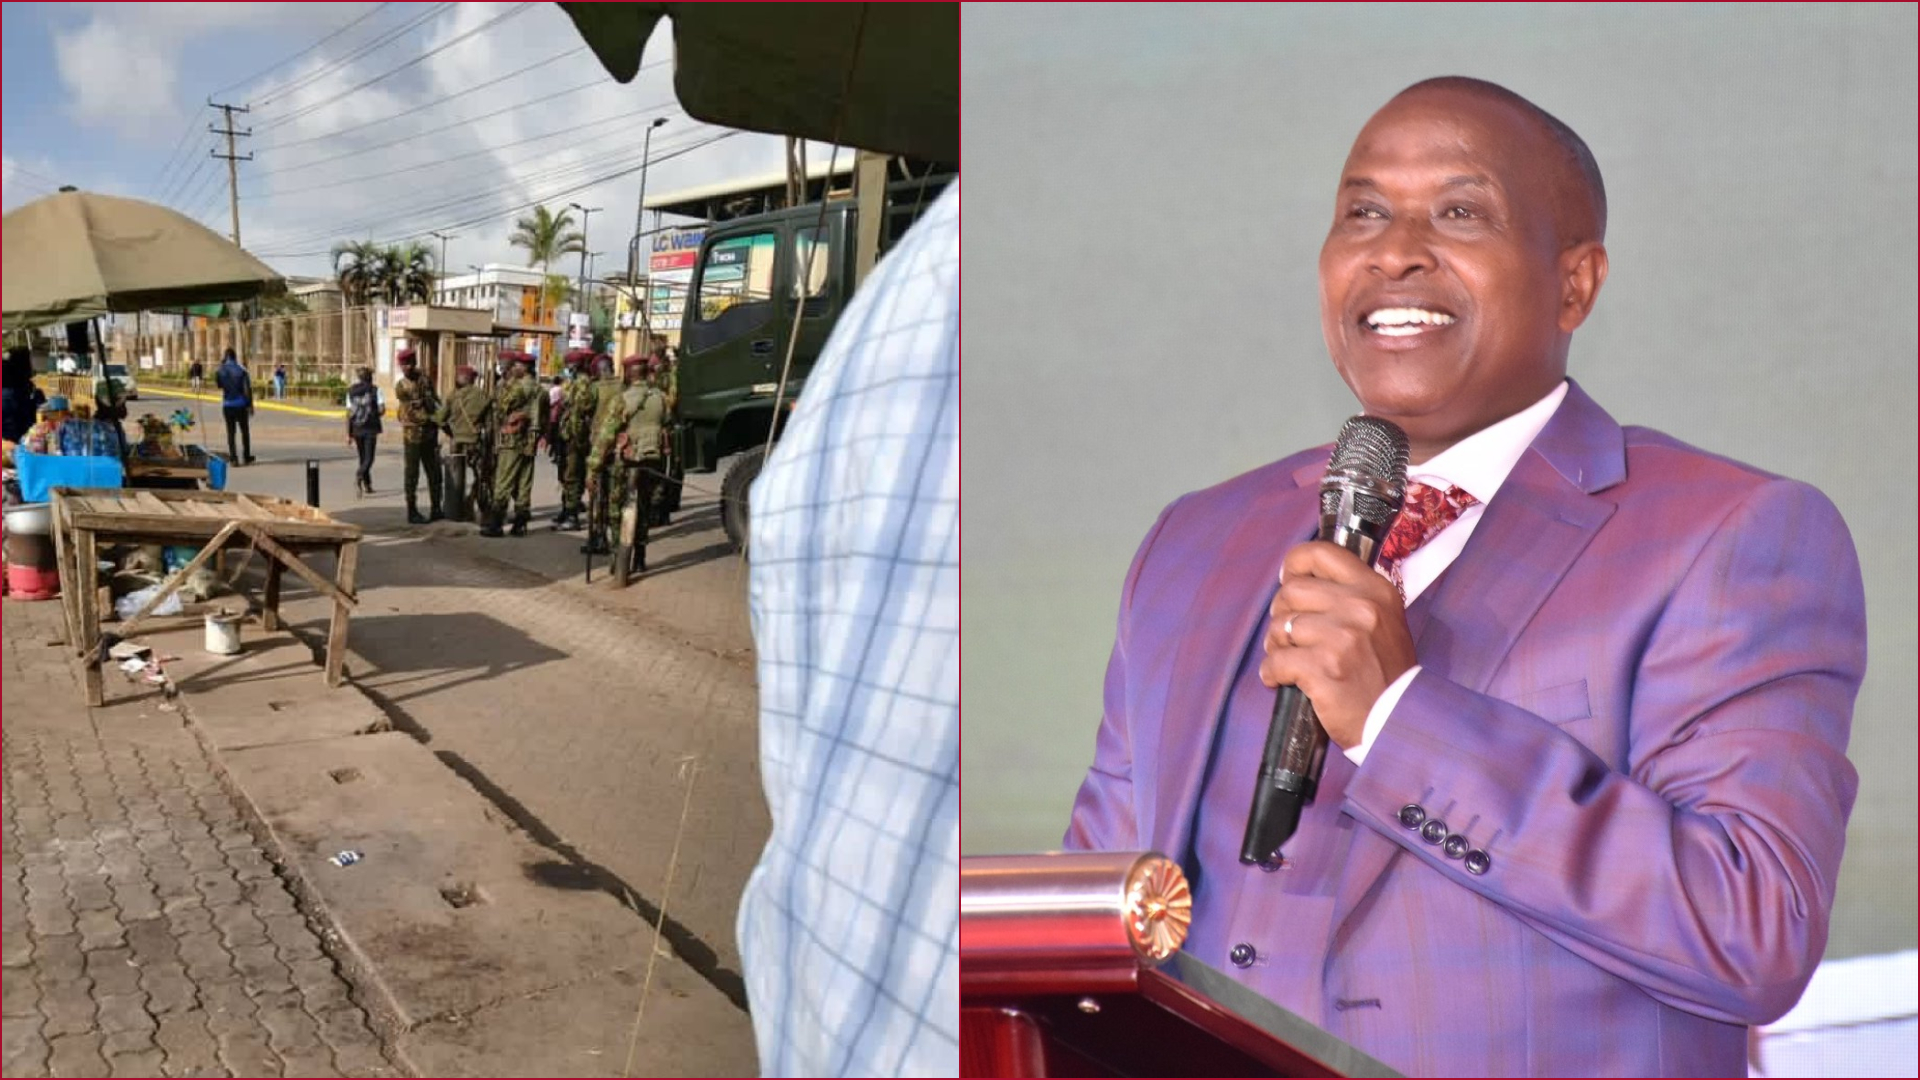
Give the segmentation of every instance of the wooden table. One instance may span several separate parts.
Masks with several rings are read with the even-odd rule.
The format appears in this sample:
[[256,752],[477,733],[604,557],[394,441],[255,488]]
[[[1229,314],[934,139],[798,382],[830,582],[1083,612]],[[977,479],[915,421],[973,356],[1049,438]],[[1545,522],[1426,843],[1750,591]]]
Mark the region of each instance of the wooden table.
[[[108,646],[101,631],[99,550],[108,543],[194,545],[201,549],[187,565],[170,575],[143,609],[115,628],[114,638],[123,640],[196,569],[220,552],[232,548],[258,550],[270,558],[260,607],[263,628],[280,629],[279,604],[283,573],[290,570],[334,602],[324,666],[329,686],[338,686],[342,678],[349,612],[356,602],[354,580],[361,530],[302,504],[271,497],[231,492],[121,489],[113,491],[61,487],[52,492],[53,527],[69,640],[84,659],[86,692],[89,705],[104,704],[102,669]],[[330,581],[300,557],[316,550],[335,554],[334,574]]]
[[[209,469],[203,458],[197,465],[193,459],[148,459],[132,456],[125,462],[125,473],[129,487],[141,487],[152,481],[185,481],[182,487],[189,488],[206,483],[209,478]],[[152,484],[153,487],[166,487],[166,483]]]

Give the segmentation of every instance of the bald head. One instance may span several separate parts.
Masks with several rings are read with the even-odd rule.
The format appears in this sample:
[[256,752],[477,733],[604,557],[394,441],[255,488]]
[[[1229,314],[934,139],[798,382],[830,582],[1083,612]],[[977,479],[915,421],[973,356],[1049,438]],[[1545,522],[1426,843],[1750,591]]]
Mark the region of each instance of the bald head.
[[1524,97],[1496,83],[1464,76],[1443,76],[1423,80],[1404,89],[1380,112],[1387,113],[1396,103],[1427,98],[1452,99],[1454,103],[1504,113],[1506,119],[1529,131],[1538,162],[1550,167],[1544,170],[1563,245],[1604,239],[1607,215],[1607,203],[1603,179],[1597,161],[1585,141],[1568,125]]

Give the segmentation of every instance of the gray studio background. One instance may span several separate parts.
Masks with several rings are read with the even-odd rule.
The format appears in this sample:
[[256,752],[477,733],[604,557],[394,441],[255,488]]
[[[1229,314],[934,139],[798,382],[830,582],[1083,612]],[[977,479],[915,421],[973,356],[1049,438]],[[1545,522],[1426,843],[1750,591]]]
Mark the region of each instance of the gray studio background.
[[1346,149],[1368,115],[1404,85],[1435,74],[1468,74],[1504,83],[1567,121],[1592,145],[1609,186],[1611,274],[1594,315],[1574,340],[1570,372],[1623,424],[1642,424],[1824,489],[1851,526],[1866,574],[1871,652],[1849,753],[1862,774],[1828,958],[1913,948],[1915,901],[1916,22],[1914,5],[1789,7],[1167,5],[1058,7],[968,3],[963,16],[963,117],[968,172],[964,214],[964,850],[971,854],[1056,848],[1092,747],[1121,581],[1134,550],[1160,509],[1181,494],[1330,438],[1357,406],[1328,362],[1317,317],[1316,260]]

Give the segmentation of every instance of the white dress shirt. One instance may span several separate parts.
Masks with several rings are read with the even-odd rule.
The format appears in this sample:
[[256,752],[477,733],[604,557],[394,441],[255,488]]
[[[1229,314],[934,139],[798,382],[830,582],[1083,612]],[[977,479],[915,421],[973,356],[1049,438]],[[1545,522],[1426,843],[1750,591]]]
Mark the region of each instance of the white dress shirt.
[[[1539,402],[1466,438],[1419,465],[1410,466],[1408,479],[1442,490],[1456,485],[1479,501],[1463,510],[1449,525],[1401,561],[1404,602],[1410,606],[1452,563],[1465,547],[1486,509],[1511,471],[1560,406],[1569,385],[1563,380]],[[1360,765],[1401,697],[1421,668],[1415,664],[1380,694],[1365,720],[1361,742],[1343,752],[1356,765]]]

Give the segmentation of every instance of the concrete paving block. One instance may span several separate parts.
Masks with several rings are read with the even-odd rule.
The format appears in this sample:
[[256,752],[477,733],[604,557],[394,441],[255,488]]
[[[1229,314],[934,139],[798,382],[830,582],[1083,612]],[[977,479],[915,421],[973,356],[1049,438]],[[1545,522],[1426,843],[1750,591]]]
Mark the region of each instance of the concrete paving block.
[[[489,814],[486,801],[420,744],[404,734],[390,733],[242,750],[222,755],[230,775],[271,829],[290,866],[325,911],[362,968],[384,992],[400,1028],[410,1028],[438,1017],[470,1015],[495,1003],[544,991],[645,960],[646,925],[606,892],[544,884],[556,877],[543,871],[556,856]],[[337,852],[359,851],[361,860],[343,868],[329,861]]]
[[634,1045],[632,1071],[624,1071],[643,983],[643,970],[620,971],[488,1009],[472,1016],[434,1022],[402,1037],[398,1049],[421,1076],[542,1076],[565,1077],[671,1076],[756,1076],[758,1065],[750,1019],[692,971],[663,953],[659,960]]
[[267,633],[251,620],[243,626],[243,652],[229,657],[206,653],[202,630],[178,629],[135,637],[167,658],[165,670],[189,704],[195,724],[215,748],[222,751],[333,738],[387,730],[389,722],[376,705],[349,684],[329,689],[308,645],[289,631]]

